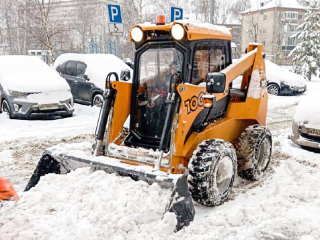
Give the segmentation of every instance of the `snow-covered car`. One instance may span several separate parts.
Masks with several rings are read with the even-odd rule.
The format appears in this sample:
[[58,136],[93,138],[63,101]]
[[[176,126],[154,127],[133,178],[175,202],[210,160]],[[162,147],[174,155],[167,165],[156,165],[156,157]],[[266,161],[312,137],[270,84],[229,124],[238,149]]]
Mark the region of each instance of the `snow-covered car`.
[[111,54],[62,54],[55,61],[54,67],[61,76],[66,79],[70,86],[73,97],[75,102],[83,104],[101,106],[103,101],[103,89],[105,89],[106,79],[107,75],[111,72],[116,72],[120,76],[122,70],[126,69],[130,71],[130,76],[132,76],[132,69],[119,58]]
[[290,139],[295,143],[302,146],[320,149],[320,105],[316,103],[318,103],[319,98],[318,94],[311,94],[313,95],[306,96],[306,98],[301,100],[298,105],[295,111],[292,127],[292,133]]
[[67,82],[62,78],[45,63],[37,57],[31,56],[0,56],[0,104],[2,112],[7,112],[10,118],[21,118],[28,119],[59,116],[64,117],[70,117],[74,113],[72,96]]
[[307,90],[306,83],[305,79],[300,75],[294,73],[282,67],[281,67],[274,63],[267,60],[265,61],[266,67],[266,72],[268,83],[268,91],[270,94],[277,95],[286,95],[301,94],[305,92]]

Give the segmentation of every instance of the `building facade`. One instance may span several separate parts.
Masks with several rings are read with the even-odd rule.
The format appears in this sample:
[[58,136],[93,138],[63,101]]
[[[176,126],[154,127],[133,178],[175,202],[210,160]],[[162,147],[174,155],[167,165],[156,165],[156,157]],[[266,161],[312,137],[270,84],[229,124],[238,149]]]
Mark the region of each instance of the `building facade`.
[[304,21],[306,9],[295,0],[284,0],[280,1],[274,0],[262,1],[258,8],[252,8],[242,12],[242,23],[241,46],[241,53],[244,54],[246,48],[250,42],[263,43],[266,56],[266,59],[281,65],[292,65],[292,60],[287,56],[296,45],[296,40],[292,37],[297,31],[297,27]]

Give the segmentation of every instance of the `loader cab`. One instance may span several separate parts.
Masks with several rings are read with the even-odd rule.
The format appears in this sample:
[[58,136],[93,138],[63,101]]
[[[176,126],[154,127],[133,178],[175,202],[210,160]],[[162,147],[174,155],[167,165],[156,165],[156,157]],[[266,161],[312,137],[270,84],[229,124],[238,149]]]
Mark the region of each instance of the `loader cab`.
[[[202,36],[201,32],[197,35],[201,38],[191,39],[188,38],[188,25],[174,24],[175,23],[166,25],[134,26],[131,30],[130,36],[136,47],[134,67],[134,73],[132,87],[130,121],[130,133],[125,142],[126,146],[141,147],[156,150],[159,148],[163,133],[166,124],[172,125],[173,117],[167,121],[166,117],[168,114],[168,95],[172,86],[172,77],[179,75],[183,83],[202,86],[205,86],[207,74],[211,72],[218,72],[225,68],[231,64],[231,41],[228,39],[214,39],[211,34]],[[196,128],[199,128],[206,116],[208,110],[205,110],[195,121],[192,131]],[[211,115],[225,111],[227,98],[218,106],[217,111],[212,111]],[[163,150],[169,150],[170,147],[168,143]],[[179,26],[177,32],[174,32],[174,26]]]

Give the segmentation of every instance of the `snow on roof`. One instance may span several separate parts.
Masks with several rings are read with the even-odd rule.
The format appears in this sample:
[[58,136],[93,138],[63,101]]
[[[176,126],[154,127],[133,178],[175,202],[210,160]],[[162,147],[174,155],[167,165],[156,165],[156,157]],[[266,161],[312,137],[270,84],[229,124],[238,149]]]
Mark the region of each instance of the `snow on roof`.
[[263,6],[261,7],[253,7],[248,9],[241,13],[247,13],[255,11],[259,11],[273,8],[278,7],[284,8],[299,9],[305,9],[305,7],[304,7],[295,0],[272,0],[268,2]]
[[202,28],[207,28],[209,30],[213,30],[221,32],[223,34],[232,36],[228,28],[224,26],[220,26],[216,25],[206,22],[202,23],[202,22],[196,20],[184,19],[185,20],[181,20],[175,21],[175,22],[183,24],[189,24],[191,26]]

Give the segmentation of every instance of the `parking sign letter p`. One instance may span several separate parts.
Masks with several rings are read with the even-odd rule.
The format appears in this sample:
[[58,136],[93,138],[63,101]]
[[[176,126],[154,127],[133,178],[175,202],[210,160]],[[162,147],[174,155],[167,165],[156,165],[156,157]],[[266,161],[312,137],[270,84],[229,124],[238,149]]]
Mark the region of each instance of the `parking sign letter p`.
[[174,9],[174,20],[177,20],[181,18],[181,11],[178,9]]
[[116,7],[112,6],[111,7],[111,17],[114,22],[114,17],[118,15],[118,9]]

